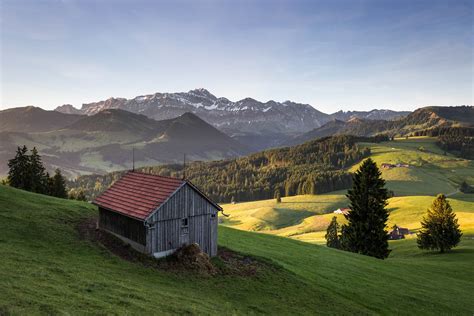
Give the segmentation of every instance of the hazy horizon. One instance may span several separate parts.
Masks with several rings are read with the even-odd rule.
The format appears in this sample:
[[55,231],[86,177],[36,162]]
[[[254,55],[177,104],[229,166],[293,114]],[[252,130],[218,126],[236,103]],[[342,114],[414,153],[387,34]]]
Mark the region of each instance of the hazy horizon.
[[205,88],[215,95],[235,101],[248,97],[264,102],[271,100],[282,102],[286,100],[308,104],[325,113],[354,110],[365,111],[374,109],[411,110],[425,106],[439,106],[472,105],[473,77],[473,2],[464,0],[446,1],[220,1],[157,1],[36,1],[2,1],[1,16],[1,109],[31,105],[50,110],[64,104],[71,104],[78,108],[83,104],[118,97],[129,98],[159,92],[184,92],[197,88]]

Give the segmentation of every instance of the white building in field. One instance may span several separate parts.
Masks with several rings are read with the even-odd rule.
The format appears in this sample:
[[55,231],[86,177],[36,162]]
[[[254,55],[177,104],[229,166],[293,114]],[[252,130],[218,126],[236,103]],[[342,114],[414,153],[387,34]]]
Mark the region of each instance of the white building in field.
[[336,210],[332,213],[336,214],[339,214],[348,215],[350,211],[350,208],[340,208]]

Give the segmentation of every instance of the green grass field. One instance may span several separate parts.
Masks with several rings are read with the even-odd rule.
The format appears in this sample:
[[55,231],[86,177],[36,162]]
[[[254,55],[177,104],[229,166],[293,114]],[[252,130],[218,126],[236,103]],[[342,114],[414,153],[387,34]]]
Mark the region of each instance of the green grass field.
[[[172,272],[150,268],[121,259],[94,242],[81,239],[74,227],[81,220],[97,216],[95,207],[87,203],[65,200],[29,193],[0,185],[0,314],[265,314],[442,314],[471,315],[474,311],[474,275],[471,270],[474,259],[474,196],[457,192],[458,183],[464,179],[472,184],[474,177],[473,162],[446,155],[436,147],[434,140],[429,138],[412,138],[377,144],[363,144],[371,147],[373,159],[378,163],[409,163],[413,168],[382,170],[387,184],[397,195],[389,200],[389,226],[395,224],[416,231],[423,216],[437,193],[450,193],[449,200],[459,219],[464,236],[460,245],[449,253],[441,254],[418,250],[414,237],[390,243],[391,254],[385,261],[328,248],[317,244],[324,243],[324,234],[335,209],[347,206],[348,202],[343,191],[323,195],[286,197],[280,203],[270,200],[224,205],[225,212],[231,216],[222,219],[219,229],[219,245],[270,263],[255,276],[223,275],[207,277],[188,272]],[[344,217],[339,214],[338,219],[343,224]]]
[[[282,203],[276,203],[275,199],[223,205],[225,213],[230,216],[221,220],[223,225],[244,230],[260,232],[282,236],[315,243],[325,243],[324,235],[332,217],[337,216],[339,223],[345,223],[344,215],[337,215],[332,212],[338,208],[348,206],[348,201],[343,192],[335,192],[340,194],[306,195],[282,198]],[[433,196],[403,196],[389,199],[388,209],[390,213],[388,224],[389,228],[395,224],[399,226],[408,228],[415,232],[420,228],[420,222],[434,198]],[[471,195],[459,193],[448,199],[455,211],[464,234],[469,235],[474,235],[474,201]]]
[[[404,168],[382,169],[382,176],[386,181],[387,187],[395,192],[396,197],[389,199],[388,211],[390,211],[389,228],[395,224],[402,227],[406,227],[416,232],[420,227],[420,222],[427,209],[431,204],[436,194],[441,193],[448,194],[453,208],[456,212],[464,234],[474,235],[474,194],[464,194],[457,191],[461,181],[465,180],[474,185],[474,162],[447,155],[435,145],[435,138],[421,137],[414,137],[407,139],[398,139],[393,141],[376,144],[366,143],[361,145],[371,147],[372,157],[379,166],[383,163],[404,163],[409,164],[411,168]],[[337,208],[348,206],[348,201],[345,196],[345,190],[327,194],[284,197],[278,205],[274,199],[268,200],[223,205],[225,212],[231,216],[221,219],[224,225],[244,230],[262,232],[315,243],[325,243],[324,237],[326,229]],[[338,215],[338,222],[344,223],[345,219],[343,215]],[[350,171],[356,171],[360,164],[350,167]]]
[[[436,139],[427,137],[414,137],[407,139],[397,139],[393,141],[376,144],[365,143],[361,144],[370,148],[372,153],[371,157],[380,167],[382,163],[402,163],[409,164],[411,168],[404,168],[382,169],[382,176],[387,181],[387,185],[389,189],[394,191],[396,195],[416,196],[417,195],[435,195],[439,193],[449,194],[455,192],[458,188],[460,183],[465,180],[474,185],[474,161],[457,158],[449,154],[444,155],[444,152],[435,145]],[[356,171],[360,164],[355,164],[349,171]]]
[[[219,245],[271,262],[275,268],[263,271],[252,277],[230,275],[214,277],[204,277],[189,273],[176,273],[157,270],[123,260],[93,242],[80,239],[73,226],[82,219],[97,215],[97,210],[90,204],[47,197],[0,185],[0,314],[263,314],[393,314],[405,312],[416,314],[459,314],[472,315],[474,304],[472,298],[474,280],[471,268],[474,257],[474,240],[465,238],[457,249],[444,255],[420,252],[411,239],[391,244],[393,252],[390,258],[384,261],[276,236],[247,232],[224,227],[219,228]],[[339,202],[328,197],[328,206]]]

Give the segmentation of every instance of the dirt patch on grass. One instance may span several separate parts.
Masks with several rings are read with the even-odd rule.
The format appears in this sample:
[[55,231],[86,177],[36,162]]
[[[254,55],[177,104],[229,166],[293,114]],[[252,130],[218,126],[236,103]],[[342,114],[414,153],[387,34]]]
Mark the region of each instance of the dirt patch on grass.
[[143,265],[144,266],[164,271],[177,272],[188,272],[202,276],[231,275],[236,275],[244,277],[252,277],[257,276],[260,272],[278,269],[275,265],[263,259],[256,258],[233,251],[223,247],[219,247],[217,256],[212,258],[202,251],[197,244],[193,244],[180,248],[173,254],[165,258],[157,259],[137,251],[120,239],[108,233],[97,228],[97,218],[91,218],[83,221],[76,224],[76,228],[81,239],[88,240],[101,246],[111,253],[125,260]]

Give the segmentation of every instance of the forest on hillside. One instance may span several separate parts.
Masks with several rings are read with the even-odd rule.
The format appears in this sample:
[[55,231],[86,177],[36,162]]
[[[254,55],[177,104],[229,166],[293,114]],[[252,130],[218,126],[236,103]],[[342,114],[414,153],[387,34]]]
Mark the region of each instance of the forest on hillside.
[[[341,135],[315,140],[296,146],[268,150],[235,159],[206,162],[192,162],[185,167],[186,178],[196,185],[210,197],[218,202],[243,201],[273,198],[278,191],[281,196],[289,196],[301,194],[318,194],[348,188],[351,184],[351,175],[343,169],[359,161],[370,154],[370,150],[359,146],[356,142],[365,141],[379,141],[384,139]],[[72,189],[82,188],[89,199],[92,199],[121,177],[124,172],[117,172],[104,175],[93,175],[81,176],[67,184]],[[137,170],[143,172],[168,176],[183,177],[183,165],[177,164],[159,166],[145,167]]]
[[444,127],[439,127],[425,130],[417,132],[413,135],[418,136],[423,136],[438,137],[437,145],[442,149],[448,152],[450,152],[462,158],[469,159],[474,159],[474,128],[470,127],[453,127],[448,126]]

